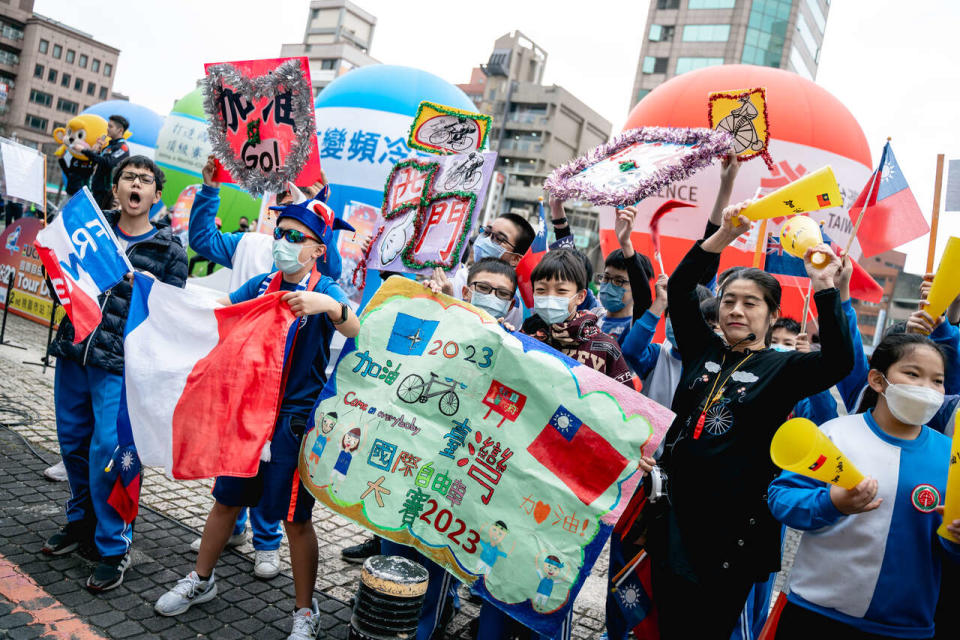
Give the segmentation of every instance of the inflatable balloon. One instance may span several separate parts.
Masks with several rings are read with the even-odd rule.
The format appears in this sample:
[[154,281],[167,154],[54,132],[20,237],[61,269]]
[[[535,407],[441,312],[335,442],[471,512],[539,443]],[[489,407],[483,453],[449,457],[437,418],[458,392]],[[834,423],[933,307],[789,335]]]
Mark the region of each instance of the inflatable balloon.
[[130,135],[127,140],[131,155],[144,155],[153,159],[158,135],[163,124],[163,117],[147,107],[126,101],[112,100],[94,104],[81,114],[92,114],[102,117],[105,121],[113,114],[122,116],[130,122],[129,131]]
[[[824,223],[823,229],[841,248],[846,246],[853,228],[846,210],[852,204],[872,173],[872,163],[868,143],[859,124],[847,108],[825,89],[794,73],[774,68],[749,65],[720,65],[688,72],[671,79],[652,91],[634,107],[624,127],[628,129],[646,126],[707,127],[709,93],[761,87],[765,90],[770,139],[768,149],[775,165],[772,172],[761,162],[742,163],[733,189],[731,204],[773,191],[829,164],[838,182],[844,205],[812,212],[809,217]],[[634,233],[634,244],[643,254],[654,255],[649,233],[649,218],[666,200],[676,199],[696,206],[669,213],[661,220],[659,228],[663,258],[668,274],[672,271],[695,240],[701,237],[719,187],[720,167],[719,161],[688,179],[671,185],[639,204]],[[612,208],[602,208],[600,218],[600,235],[604,256],[619,246],[613,228],[614,213]],[[723,254],[720,270],[735,265],[752,265],[752,253],[730,249]],[[785,289],[785,312],[799,319],[801,296],[796,286]],[[767,220],[766,233],[776,236],[784,218]],[[850,253],[855,257],[860,256],[859,247],[855,242]]]
[[[805,257],[807,250],[822,243],[823,239],[819,225],[813,220],[806,216],[792,216],[780,229],[780,242],[784,251],[793,256],[801,259]],[[828,257],[820,253],[814,253],[811,258],[812,264],[819,268],[826,266]]]
[[[328,203],[340,215],[351,202],[366,204],[377,208],[381,206],[385,181],[394,164],[404,158],[416,155],[428,157],[425,153],[413,151],[406,145],[406,139],[420,102],[426,100],[450,107],[472,111],[476,109],[465,93],[455,86],[430,73],[413,68],[389,65],[376,65],[357,69],[333,81],[318,95],[315,102],[321,164],[333,190]],[[365,300],[372,296],[380,277],[371,271],[364,294]],[[343,269],[344,279],[349,279],[354,267],[353,262],[345,259]]]
[[[202,182],[201,170],[211,150],[208,138],[208,123],[203,109],[201,89],[197,88],[176,102],[171,112],[165,120],[156,140],[155,160],[165,173],[167,181],[161,197],[168,208],[172,208],[184,190],[189,186]],[[255,199],[235,184],[222,184],[220,192],[221,202],[219,214],[223,222],[223,230],[232,231],[238,229],[238,220],[242,215],[252,219],[257,217],[260,209],[260,199]]]

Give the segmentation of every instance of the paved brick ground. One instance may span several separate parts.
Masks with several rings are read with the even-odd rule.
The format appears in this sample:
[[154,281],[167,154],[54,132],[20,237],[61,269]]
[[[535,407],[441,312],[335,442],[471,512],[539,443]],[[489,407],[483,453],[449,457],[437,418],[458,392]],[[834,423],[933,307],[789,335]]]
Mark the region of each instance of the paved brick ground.
[[[109,594],[93,597],[80,587],[80,578],[85,579],[91,569],[86,562],[72,557],[51,561],[38,555],[42,541],[64,523],[63,506],[68,490],[65,484],[48,483],[39,474],[47,465],[37,459],[16,439],[0,428],[0,553],[22,568],[55,599],[107,637],[208,638],[273,637],[286,637],[293,591],[285,540],[281,553],[283,574],[267,584],[251,577],[253,549],[249,542],[224,556],[219,573],[230,587],[217,602],[203,605],[174,620],[154,616],[151,605],[160,594],[190,569],[193,556],[187,548],[201,529],[212,502],[208,481],[172,481],[153,469],[146,470],[141,496],[141,512],[134,537],[135,565],[130,571],[128,582]],[[39,363],[46,340],[46,327],[10,315],[5,340],[27,347],[25,351],[0,344],[0,407],[12,400],[31,414],[25,424],[14,426],[51,464],[58,456],[53,404],[53,370],[22,362]],[[359,580],[359,567],[342,561],[339,551],[368,537],[359,527],[318,505],[312,514],[320,545],[320,566],[317,589],[332,637],[342,637],[349,616],[345,603],[351,601]],[[575,604],[574,638],[597,638],[603,630],[607,553],[603,553]],[[467,638],[479,608],[462,597],[461,609],[448,628],[444,638]],[[6,626],[24,617],[6,610],[17,603],[5,602],[0,591],[0,638],[39,637],[43,634],[22,625],[23,631],[6,630]],[[795,535],[789,533],[784,565],[790,565],[796,545]],[[20,416],[0,411],[0,425],[20,422]],[[783,581],[782,573],[777,582],[778,591]]]

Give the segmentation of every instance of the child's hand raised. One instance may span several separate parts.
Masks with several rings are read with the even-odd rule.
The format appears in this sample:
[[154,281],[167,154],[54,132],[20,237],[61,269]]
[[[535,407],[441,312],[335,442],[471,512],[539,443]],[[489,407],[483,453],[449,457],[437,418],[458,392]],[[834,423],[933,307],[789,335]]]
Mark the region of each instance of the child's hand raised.
[[217,167],[216,166],[216,159],[214,155],[209,155],[206,162],[202,168],[202,177],[204,185],[214,188],[219,188],[220,184],[213,179],[216,174]]

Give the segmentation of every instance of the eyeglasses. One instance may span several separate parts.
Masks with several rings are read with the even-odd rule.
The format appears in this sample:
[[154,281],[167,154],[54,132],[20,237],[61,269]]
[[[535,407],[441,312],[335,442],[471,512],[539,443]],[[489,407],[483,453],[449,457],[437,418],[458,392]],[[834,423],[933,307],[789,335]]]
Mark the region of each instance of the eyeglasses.
[[143,174],[129,171],[125,171],[120,174],[119,179],[131,183],[138,179],[144,185],[152,185],[155,181],[155,176],[149,173]]
[[468,285],[470,288],[479,293],[487,295],[488,294],[494,293],[497,298],[506,301],[513,300],[514,292],[507,289],[494,287],[486,283],[479,281],[475,281]]
[[515,247],[503,233],[494,231],[491,226],[487,226],[480,229],[481,234],[492,239],[496,244],[509,247],[510,249],[514,249]]
[[316,242],[320,242],[313,237],[307,235],[300,231],[295,229],[284,229],[276,226],[273,233],[274,239],[279,240],[285,237],[290,243],[299,244],[309,240]]
[[629,280],[623,278],[618,276],[609,276],[606,274],[598,274],[594,276],[595,283],[602,284],[609,282],[618,287],[624,287],[629,284]]

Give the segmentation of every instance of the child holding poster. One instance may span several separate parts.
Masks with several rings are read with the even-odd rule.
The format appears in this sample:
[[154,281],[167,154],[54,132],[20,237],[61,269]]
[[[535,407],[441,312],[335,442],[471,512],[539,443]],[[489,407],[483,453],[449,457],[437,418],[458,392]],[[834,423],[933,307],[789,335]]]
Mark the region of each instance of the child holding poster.
[[790,576],[790,593],[778,625],[776,639],[809,638],[811,628],[824,638],[932,637],[941,570],[940,546],[953,562],[960,562],[960,519],[946,525],[954,541],[937,536],[950,461],[951,440],[925,425],[943,404],[945,358],[940,348],[926,337],[913,334],[893,334],[884,339],[871,357],[865,413],[838,418],[823,425],[822,429],[867,477],[850,491],[785,470],[769,487],[770,511],[780,522],[804,532]]
[[274,235],[273,258],[281,271],[254,277],[230,295],[229,302],[235,304],[276,290],[287,291],[283,299],[299,319],[292,326],[284,361],[286,383],[274,432],[261,460],[258,475],[252,478],[219,477],[212,491],[216,501],[208,517],[194,569],[158,600],[154,608],[160,615],[173,616],[184,613],[193,605],[211,600],[218,594],[214,568],[234,526],[238,514],[243,507],[259,505],[266,517],[283,520],[290,546],[295,588],[296,603],[290,640],[308,640],[316,637],[319,620],[318,604],[312,597],[317,572],[318,542],[310,519],[315,498],[301,485],[298,470],[299,449],[309,414],[324,383],[331,339],[335,331],[349,338],[357,335],[361,323],[348,306],[345,294],[331,278],[320,274],[316,263],[330,251],[331,228],[343,225],[324,204],[309,200],[305,205],[291,205],[281,208]]

